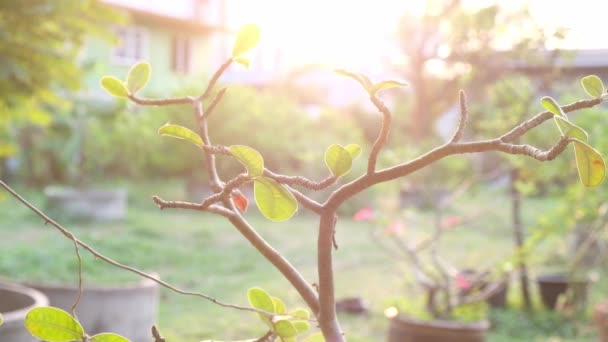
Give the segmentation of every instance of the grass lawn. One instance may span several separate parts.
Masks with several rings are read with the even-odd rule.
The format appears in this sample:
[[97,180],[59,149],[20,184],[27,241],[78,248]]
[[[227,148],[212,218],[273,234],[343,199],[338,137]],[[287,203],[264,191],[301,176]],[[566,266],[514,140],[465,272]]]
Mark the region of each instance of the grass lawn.
[[[167,199],[179,199],[182,193],[171,186],[148,185],[132,187],[128,219],[122,222],[98,223],[72,221],[57,217],[82,240],[118,261],[144,270],[158,272],[163,279],[181,288],[203,292],[225,302],[246,305],[246,288],[259,286],[285,301],[290,308],[304,305],[297,294],[263,257],[259,256],[224,219],[209,214],[176,210],[158,210],[149,200],[153,190]],[[383,341],[387,322],[382,312],[391,302],[391,298],[407,293],[411,297],[420,296],[415,287],[405,281],[409,278],[406,264],[395,261],[377,244],[370,241],[371,224],[355,222],[345,217],[338,224],[336,237],[340,249],[334,253],[337,297],[361,296],[369,303],[371,311],[367,316],[341,316],[342,324],[351,341]],[[5,196],[0,203],[0,277],[21,281],[77,282],[76,264],[71,243],[13,199]],[[511,250],[511,235],[508,218],[509,212],[508,202],[501,191],[485,190],[461,202],[462,208],[470,208],[482,203],[490,209],[473,222],[449,232],[442,244],[443,255],[456,265],[474,267],[491,265],[509,257]],[[243,339],[262,335],[265,329],[253,314],[222,308],[205,301],[182,296],[162,290],[159,327],[170,341],[197,341],[209,338],[226,339]],[[488,341],[592,341],[596,339],[589,313],[576,319],[537,310],[530,316],[512,309],[491,314],[493,325]],[[312,282],[316,282],[316,220],[302,212],[286,223],[272,223],[261,217],[254,207],[246,215],[263,236],[291,261]],[[119,283],[138,279],[124,271],[115,269],[86,255],[84,269],[85,283]],[[555,204],[549,200],[530,200],[526,202],[525,222],[532,223],[537,215]],[[593,287],[591,303],[608,295],[606,279],[601,278]],[[39,193],[29,190],[23,192],[34,204],[44,207],[44,202]],[[407,234],[415,238],[427,233],[424,227],[408,227]],[[513,307],[519,305],[517,290],[512,285],[509,300]],[[555,247],[542,245],[538,253]],[[532,265],[532,271],[539,271],[539,265]]]

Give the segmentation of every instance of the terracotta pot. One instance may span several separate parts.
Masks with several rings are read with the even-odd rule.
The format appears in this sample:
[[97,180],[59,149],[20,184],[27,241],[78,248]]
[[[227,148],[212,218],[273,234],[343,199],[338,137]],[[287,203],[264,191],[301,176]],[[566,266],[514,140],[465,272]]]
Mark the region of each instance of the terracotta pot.
[[589,281],[583,279],[579,280],[575,279],[570,279],[566,274],[560,273],[550,274],[539,275],[537,278],[542,301],[544,305],[547,309],[555,309],[556,307],[558,297],[569,289],[573,290],[573,296],[574,304],[579,308],[585,308],[586,304]]
[[[77,309],[77,315],[87,334],[91,335],[104,332],[110,332],[119,334],[133,341],[148,341],[152,338],[150,332],[151,326],[157,323],[159,295],[158,285],[152,281],[146,279],[140,282],[127,284],[123,286],[93,286],[85,285],[82,298]],[[78,293],[78,289],[73,286],[38,284],[31,283],[26,285],[39,290],[48,297],[51,305],[69,311]]]
[[596,305],[594,312],[594,318],[599,334],[600,342],[608,342],[608,302],[604,302]]
[[31,342],[38,341],[24,328],[24,320],[25,316],[30,309],[40,306],[48,306],[48,300],[46,296],[40,292],[30,288],[25,287],[15,284],[0,282],[0,312],[4,318],[4,323],[0,328],[0,341],[13,342]]
[[486,338],[486,333],[490,325],[488,321],[483,321],[467,323],[463,322],[436,320],[429,321],[419,320],[400,315],[395,317],[391,318],[387,341],[390,342],[443,342],[447,341],[470,342],[484,342]]

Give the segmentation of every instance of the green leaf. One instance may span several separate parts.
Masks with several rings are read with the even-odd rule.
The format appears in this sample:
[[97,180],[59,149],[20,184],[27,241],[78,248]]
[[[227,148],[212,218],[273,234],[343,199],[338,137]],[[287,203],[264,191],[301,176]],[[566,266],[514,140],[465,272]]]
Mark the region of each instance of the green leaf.
[[342,176],[350,171],[352,166],[352,161],[353,159],[350,152],[343,147],[337,144],[335,144],[330,146],[327,150],[325,154],[325,162],[332,174],[336,177]]
[[[274,303],[270,295],[264,290],[260,288],[250,288],[247,294],[249,303],[252,307],[266,312],[273,313],[274,311]],[[257,313],[261,320],[265,323],[272,328],[272,323],[268,317],[259,313]]]
[[556,101],[552,98],[548,96],[546,96],[541,99],[541,105],[547,110],[556,115],[560,116],[565,117],[565,114],[561,108]]
[[350,144],[344,147],[344,149],[348,151],[350,153],[352,160],[354,160],[359,156],[361,152],[361,148],[359,145],[355,144]]
[[229,147],[230,153],[246,167],[248,171],[248,175],[253,178],[258,177],[262,175],[264,170],[264,162],[263,158],[259,152],[254,149],[247,146],[241,145],[236,145]]
[[283,338],[288,338],[297,336],[298,332],[296,328],[290,321],[286,319],[275,321],[274,326],[276,334]]
[[588,141],[588,134],[581,128],[563,118],[558,116],[554,116],[554,119],[562,135],[568,137],[575,138],[584,141]]
[[25,326],[30,333],[35,337],[42,340],[50,342],[65,342],[82,340],[84,335],[84,331],[80,323],[73,318],[70,314],[60,309],[52,307],[38,307],[31,310],[26,314],[25,321]]
[[274,306],[274,313],[279,314],[284,314],[286,311],[284,303],[278,298],[276,297],[272,297],[273,302]]
[[321,332],[318,332],[309,336],[301,342],[325,342],[325,340]]
[[584,89],[590,96],[594,98],[599,97],[605,92],[605,89],[602,80],[598,76],[594,75],[589,75],[581,79],[581,83]]
[[233,59],[234,61],[235,62],[242,65],[247,68],[251,67],[250,66],[250,59],[246,58],[246,57],[241,56]]
[[127,78],[127,87],[131,94],[134,94],[145,86],[150,78],[151,70],[150,64],[147,62],[139,62],[131,67],[128,73]]
[[2,325],[4,321],[2,316],[0,313],[0,327]]
[[383,81],[378,83],[374,85],[373,86],[370,92],[370,95],[374,95],[378,92],[387,89],[406,86],[408,85],[406,82],[394,80],[386,80],[388,81]]
[[574,146],[576,162],[577,167],[580,179],[583,184],[588,187],[594,187],[600,185],[605,177],[606,169],[605,163],[600,153],[592,147],[581,141],[578,140],[573,142]]
[[101,333],[93,336],[88,340],[91,342],[129,342],[131,341],[122,336],[116,334],[110,333]]
[[279,222],[287,220],[297,211],[297,201],[291,192],[284,186],[274,181],[274,180],[262,177],[257,177],[254,182],[254,195],[257,206],[262,214],[270,220]]
[[310,312],[305,309],[298,309],[291,311],[289,314],[292,316],[300,318],[304,320],[308,320],[310,317]]
[[204,145],[202,138],[198,134],[191,130],[185,127],[178,125],[173,125],[168,123],[158,129],[158,134],[162,136],[168,136],[173,137],[179,139],[187,140],[200,147]]
[[304,333],[310,329],[310,323],[307,321],[301,320],[297,320],[299,321],[292,321],[292,323],[296,329],[298,334]]
[[338,69],[334,71],[336,72],[336,73],[343,76],[352,78],[359,82],[368,93],[371,93],[373,86],[371,80],[365,75],[361,73],[354,72],[348,71],[344,69]]
[[105,76],[101,78],[100,85],[111,95],[117,97],[124,98],[128,97],[129,93],[125,85],[122,81],[115,77],[111,76]]
[[254,24],[247,24],[243,25],[237,34],[236,40],[233,46],[233,50],[232,54],[233,58],[238,57],[247,52],[257,45],[260,39],[261,34],[258,26]]

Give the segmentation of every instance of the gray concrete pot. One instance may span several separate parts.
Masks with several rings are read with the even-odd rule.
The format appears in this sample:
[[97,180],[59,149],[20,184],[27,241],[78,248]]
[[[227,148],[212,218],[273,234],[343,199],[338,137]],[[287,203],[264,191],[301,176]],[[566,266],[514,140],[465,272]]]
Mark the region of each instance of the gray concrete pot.
[[[123,286],[91,286],[85,285],[82,298],[76,312],[81,323],[87,334],[92,335],[104,332],[110,332],[122,335],[134,342],[147,342],[151,340],[151,326],[157,323],[159,296],[159,288],[155,282],[146,279],[140,282],[127,284]],[[50,305],[69,311],[78,293],[78,288],[71,286],[51,285],[30,283],[26,285],[41,291],[49,298]]]
[[73,217],[98,220],[120,220],[125,218],[127,213],[127,189],[85,189],[51,186],[44,189],[47,200],[47,205],[50,210],[55,210],[63,214]]
[[30,288],[10,283],[0,282],[0,312],[4,318],[4,323],[0,328],[0,342],[33,342],[37,340],[25,329],[24,320],[25,316],[30,309],[40,306],[48,306],[48,300],[46,296],[40,292]]

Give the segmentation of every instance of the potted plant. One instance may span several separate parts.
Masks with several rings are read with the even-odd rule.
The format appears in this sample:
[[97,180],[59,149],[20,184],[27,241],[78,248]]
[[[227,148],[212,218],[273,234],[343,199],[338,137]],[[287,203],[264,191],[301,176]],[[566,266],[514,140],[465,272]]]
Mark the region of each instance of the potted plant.
[[[362,208],[353,215],[356,221],[374,221],[376,228],[383,227],[387,228],[372,230],[372,240],[380,244],[382,248],[400,262],[406,261],[412,269],[417,283],[424,293],[424,301],[411,301],[401,298],[385,312],[390,319],[388,337],[388,341],[434,341],[453,340],[469,342],[484,341],[486,332],[490,325],[486,317],[488,305],[504,306],[508,282],[508,273],[498,273],[483,269],[457,268],[440,255],[440,243],[443,235],[478,218],[483,214],[489,215],[492,210],[488,208],[477,208],[474,212],[463,215],[447,215],[451,205],[476,182],[472,179],[462,182],[450,192],[444,188],[439,192],[437,187],[429,187],[430,192],[420,189],[415,196],[424,199],[431,216],[422,219],[413,213],[398,208],[398,219],[386,209],[379,213],[369,207]],[[417,227],[424,231],[433,231],[430,235],[415,243],[405,233],[406,227]]]

